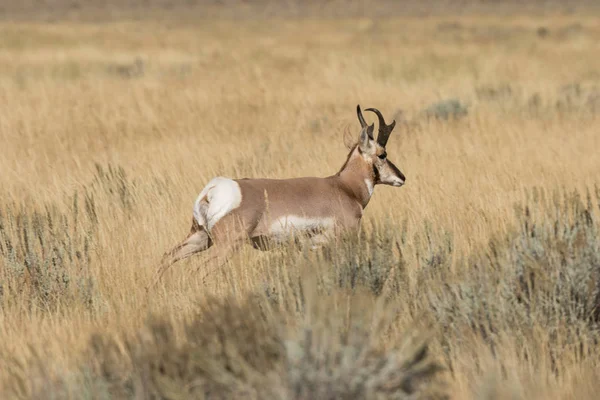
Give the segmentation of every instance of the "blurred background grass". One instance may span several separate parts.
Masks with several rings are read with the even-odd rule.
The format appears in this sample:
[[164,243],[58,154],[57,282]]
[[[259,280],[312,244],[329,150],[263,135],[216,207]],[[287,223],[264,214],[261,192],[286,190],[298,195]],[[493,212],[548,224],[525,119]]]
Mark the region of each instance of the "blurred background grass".
[[174,16],[180,21],[188,18],[193,19],[205,17],[246,19],[267,18],[346,17],[369,17],[455,15],[474,13],[491,13],[499,15],[531,13],[535,14],[582,13],[599,10],[595,0],[533,0],[526,2],[514,0],[328,0],[321,1],[315,0],[189,0],[182,1],[174,0],[54,0],[25,0],[18,2],[1,0],[0,9],[6,18],[14,18],[62,21],[66,19],[115,20],[126,18],[133,19]]

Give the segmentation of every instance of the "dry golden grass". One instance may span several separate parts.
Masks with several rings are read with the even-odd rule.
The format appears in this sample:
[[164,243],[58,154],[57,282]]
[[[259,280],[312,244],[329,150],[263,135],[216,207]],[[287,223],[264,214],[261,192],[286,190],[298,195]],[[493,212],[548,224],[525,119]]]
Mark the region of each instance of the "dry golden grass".
[[[431,293],[444,293],[447,284],[468,278],[470,264],[462,260],[516,227],[514,205],[524,202],[526,191],[536,186],[549,192],[587,189],[598,183],[600,136],[600,25],[596,16],[565,17],[488,17],[325,20],[199,21],[193,25],[151,21],[77,24],[7,23],[0,24],[0,182],[3,212],[14,202],[32,212],[54,203],[60,212],[69,213],[73,193],[89,188],[99,166],[121,166],[127,175],[125,198],[103,189],[92,189],[98,217],[86,272],[94,280],[90,303],[58,298],[52,307],[31,300],[27,292],[10,292],[7,287],[29,279],[26,274],[12,276],[7,258],[0,258],[0,338],[0,392],[13,390],[20,375],[23,397],[34,396],[36,368],[43,364],[46,375],[61,375],[82,365],[91,335],[98,332],[119,338],[139,332],[149,315],[161,315],[177,327],[202,310],[212,296],[244,302],[248,295],[276,286],[284,304],[297,302],[293,281],[307,270],[286,271],[302,263],[285,249],[263,254],[247,248],[223,270],[204,281],[191,272],[202,265],[202,255],[176,265],[150,297],[143,291],[162,253],[188,232],[194,198],[212,176],[251,177],[325,176],[336,172],[345,159],[344,132],[358,133],[354,107],[376,107],[392,117],[401,108],[410,122],[408,128],[396,130],[388,145],[389,156],[407,176],[407,185],[401,189],[378,187],[365,213],[364,226],[369,233],[388,223],[394,238],[404,234],[401,246],[407,272],[406,293],[390,307],[398,313],[388,325],[380,346],[394,348],[411,332],[430,332],[433,357],[453,369],[444,375],[452,398],[502,398],[512,395],[525,398],[594,398],[598,390],[600,352],[592,347],[588,356],[564,349],[550,361],[554,336],[537,326],[538,332],[518,337],[508,328],[496,333],[499,344],[491,351],[485,338],[470,331],[445,345],[435,320],[424,310]],[[452,255],[446,269],[423,280],[419,272],[428,226],[434,243],[443,243],[451,235]],[[386,313],[376,295],[340,290],[335,295],[351,300],[322,300],[333,305],[319,315],[342,314],[357,295],[366,315]],[[468,116],[454,120],[427,118],[423,112],[432,103],[455,98],[468,107]],[[291,312],[280,322],[291,331],[310,317]],[[325,277],[329,264],[316,263],[307,273]],[[558,321],[556,330],[568,329],[568,321]]]

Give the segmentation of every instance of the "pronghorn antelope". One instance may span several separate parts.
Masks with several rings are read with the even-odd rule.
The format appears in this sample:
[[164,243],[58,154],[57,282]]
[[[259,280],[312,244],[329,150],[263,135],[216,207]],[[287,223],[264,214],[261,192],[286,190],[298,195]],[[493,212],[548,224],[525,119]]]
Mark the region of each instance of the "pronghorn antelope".
[[185,240],[165,254],[149,288],[157,283],[162,275],[173,263],[210,248],[215,253],[210,257],[219,259],[219,264],[224,263],[233,251],[248,240],[257,248],[264,249],[267,243],[277,243],[289,239],[291,234],[304,234],[312,247],[317,247],[341,230],[358,228],[363,212],[373,193],[375,185],[382,184],[400,187],[405,183],[405,176],[387,157],[386,144],[396,122],[387,125],[381,113],[375,108],[365,109],[376,114],[379,121],[379,131],[376,141],[373,136],[374,124],[368,126],[358,105],[357,113],[361,128],[358,142],[352,147],[342,168],[334,175],[325,178],[307,177],[288,179],[233,179],[218,177],[211,180],[200,193],[193,208],[193,220],[191,230]]

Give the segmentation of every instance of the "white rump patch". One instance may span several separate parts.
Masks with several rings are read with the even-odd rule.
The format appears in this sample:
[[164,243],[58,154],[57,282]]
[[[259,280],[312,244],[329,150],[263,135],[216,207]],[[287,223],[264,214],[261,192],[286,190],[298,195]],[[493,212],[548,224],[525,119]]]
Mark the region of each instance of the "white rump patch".
[[237,182],[231,179],[222,177],[216,177],[209,182],[200,193],[195,203],[193,211],[194,217],[200,226],[203,226],[209,230],[222,218],[241,204],[242,197],[240,188]]
[[331,230],[334,226],[334,218],[330,217],[318,218],[310,218],[290,215],[286,216],[280,217],[271,224],[269,231],[274,238],[280,240],[284,240],[294,233],[312,233],[316,234],[323,231]]
[[366,185],[369,196],[370,196],[373,194],[374,188],[373,182],[369,179],[365,179],[364,181]]

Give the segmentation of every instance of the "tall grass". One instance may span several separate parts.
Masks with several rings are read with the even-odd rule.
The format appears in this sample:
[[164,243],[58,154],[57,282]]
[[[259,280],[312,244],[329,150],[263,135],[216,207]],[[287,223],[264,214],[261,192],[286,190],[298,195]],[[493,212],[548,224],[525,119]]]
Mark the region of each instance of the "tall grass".
[[[598,388],[599,215],[598,158],[599,29],[592,16],[504,17],[466,17],[372,20],[205,21],[201,24],[144,21],[103,24],[2,24],[0,32],[0,98],[7,106],[0,109],[0,188],[0,397],[23,398],[445,398],[594,398]],[[387,117],[404,114],[408,122],[395,130],[388,144],[388,155],[408,177],[403,189],[378,187],[366,210],[361,232],[341,238],[315,253],[285,247],[264,253],[245,247],[223,268],[212,272],[201,255],[174,266],[150,296],[144,290],[162,253],[188,232],[193,199],[211,176],[284,177],[335,174],[344,160],[343,133],[356,133],[355,104],[379,107]]]

